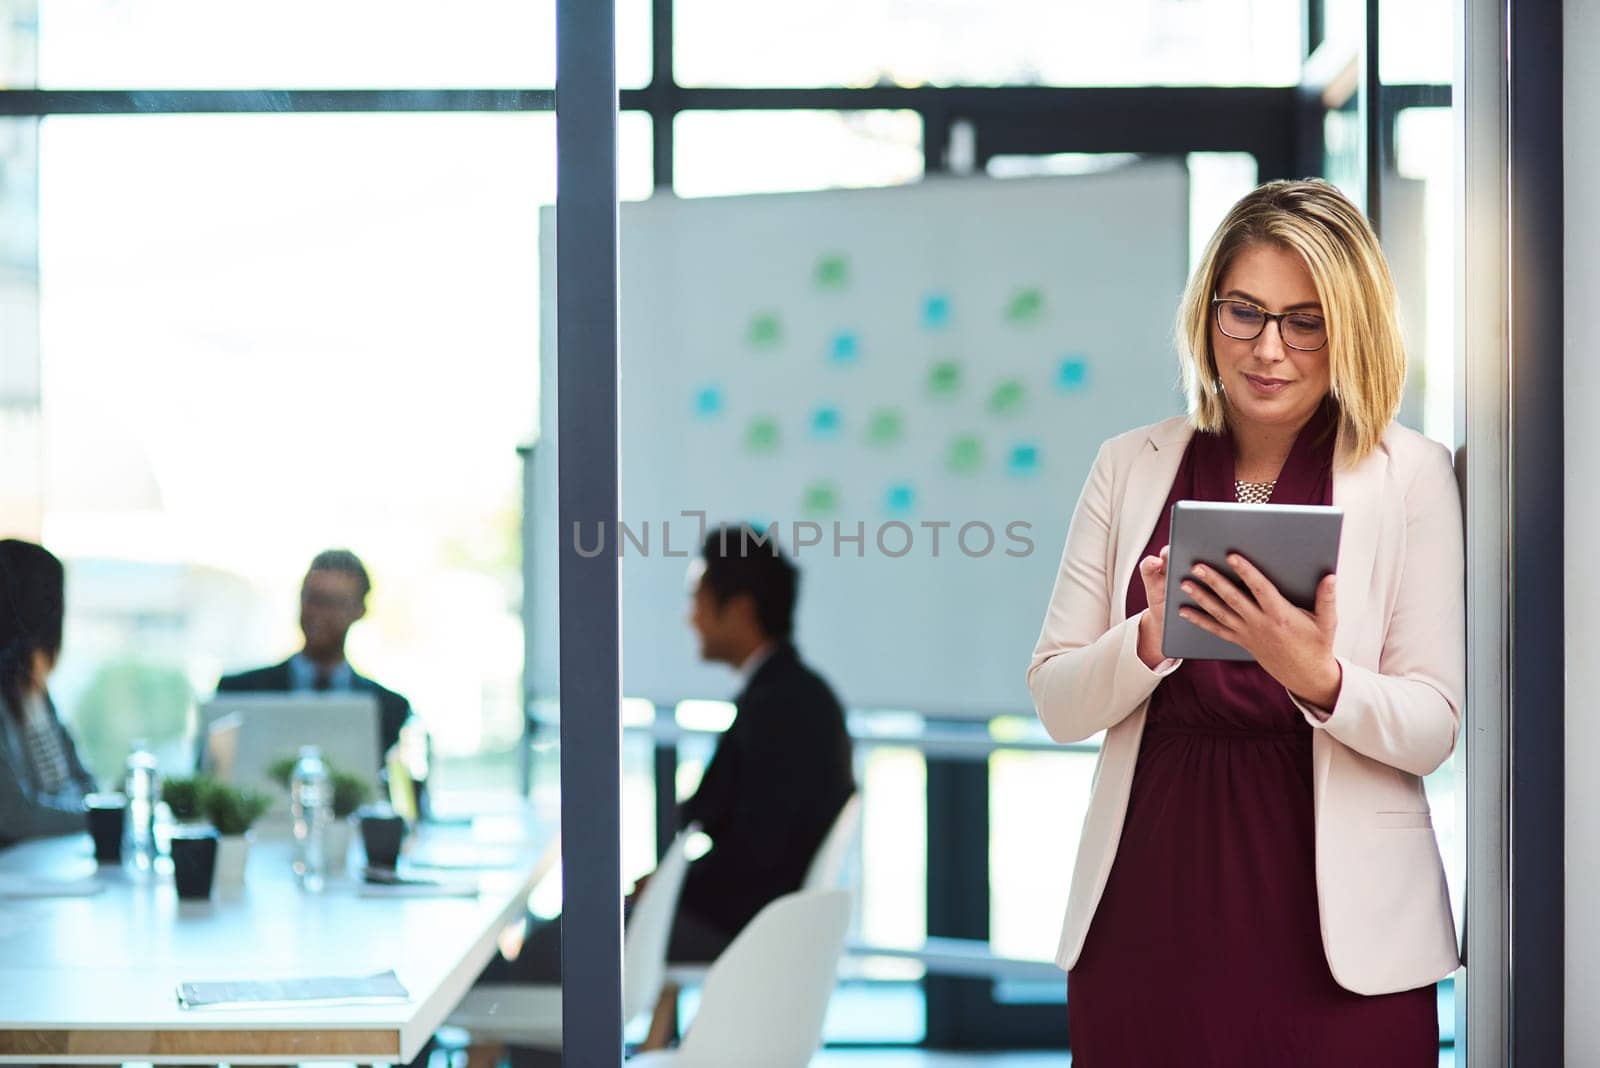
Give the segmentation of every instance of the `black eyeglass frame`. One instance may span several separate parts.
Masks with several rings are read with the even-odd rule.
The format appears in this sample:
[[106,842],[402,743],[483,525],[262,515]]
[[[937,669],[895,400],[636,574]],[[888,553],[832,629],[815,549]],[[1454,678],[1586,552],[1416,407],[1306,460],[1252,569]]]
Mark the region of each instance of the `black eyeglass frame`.
[[[1283,320],[1291,316],[1305,314],[1301,312],[1272,313],[1252,302],[1236,298],[1213,297],[1210,302],[1217,327],[1224,335],[1235,340],[1255,340],[1264,332],[1269,322],[1277,321],[1280,339],[1286,347],[1303,352],[1312,352],[1319,351],[1327,346],[1326,323],[1324,318],[1324,340],[1319,345],[1308,348],[1290,343],[1283,331]],[[1263,317],[1260,329],[1254,334],[1248,337],[1239,337],[1228,332],[1221,322],[1221,308],[1222,304],[1240,304],[1258,311]]]

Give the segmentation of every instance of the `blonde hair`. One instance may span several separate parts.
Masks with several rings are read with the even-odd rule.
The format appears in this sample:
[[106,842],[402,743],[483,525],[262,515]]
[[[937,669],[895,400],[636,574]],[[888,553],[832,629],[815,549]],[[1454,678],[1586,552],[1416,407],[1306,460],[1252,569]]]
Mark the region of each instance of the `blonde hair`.
[[1317,290],[1327,324],[1331,394],[1340,411],[1339,433],[1354,462],[1373,450],[1399,409],[1406,369],[1406,355],[1398,320],[1393,282],[1375,232],[1360,211],[1332,185],[1320,179],[1272,181],[1257,188],[1236,203],[1214,233],[1187,285],[1178,314],[1177,342],[1190,420],[1196,430],[1218,432],[1226,427],[1227,413],[1211,343],[1212,300],[1224,274],[1239,251],[1256,244],[1276,245],[1299,255],[1307,266]]

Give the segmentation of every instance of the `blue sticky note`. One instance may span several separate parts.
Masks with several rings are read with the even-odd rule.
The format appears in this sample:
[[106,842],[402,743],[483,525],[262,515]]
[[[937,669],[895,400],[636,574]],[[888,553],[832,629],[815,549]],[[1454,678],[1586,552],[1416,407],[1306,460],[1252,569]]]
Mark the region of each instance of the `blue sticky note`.
[[885,496],[885,509],[889,514],[901,515],[909,513],[913,508],[915,501],[915,495],[911,486],[902,483],[890,486]]
[[811,417],[811,430],[814,436],[822,438],[831,438],[837,436],[841,424],[840,413],[836,408],[829,406],[816,408]]
[[949,324],[950,314],[950,301],[948,297],[942,294],[930,294],[923,302],[922,322],[924,327],[931,330],[942,329]]
[[832,361],[839,363],[852,363],[859,357],[859,346],[857,336],[852,332],[840,332],[833,337],[830,353]]
[[1062,390],[1077,391],[1086,387],[1088,374],[1087,361],[1080,355],[1073,354],[1064,358],[1058,367],[1057,384]]
[[721,390],[716,387],[706,387],[699,390],[695,398],[694,406],[697,415],[708,418],[715,416],[721,413],[723,401]]
[[1030,443],[1014,445],[1009,454],[1008,467],[1011,473],[1022,475],[1030,474],[1037,470],[1039,463],[1038,447]]

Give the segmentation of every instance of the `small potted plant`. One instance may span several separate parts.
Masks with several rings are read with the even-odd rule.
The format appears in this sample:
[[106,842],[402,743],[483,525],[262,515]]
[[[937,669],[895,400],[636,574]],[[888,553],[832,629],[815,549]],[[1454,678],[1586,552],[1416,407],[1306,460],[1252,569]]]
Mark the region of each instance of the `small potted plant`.
[[201,789],[201,802],[204,813],[219,834],[216,882],[219,889],[242,887],[249,848],[249,833],[252,826],[271,806],[271,796],[256,790],[209,781]]
[[169,777],[162,782],[161,799],[167,805],[173,820],[179,824],[191,824],[203,822],[205,818],[202,809],[202,795],[207,783],[204,776],[187,777]]
[[344,871],[352,837],[352,815],[373,797],[373,789],[369,780],[361,776],[340,770],[333,770],[330,775],[332,787],[332,813],[334,818],[328,828],[327,851],[330,872],[337,875]]

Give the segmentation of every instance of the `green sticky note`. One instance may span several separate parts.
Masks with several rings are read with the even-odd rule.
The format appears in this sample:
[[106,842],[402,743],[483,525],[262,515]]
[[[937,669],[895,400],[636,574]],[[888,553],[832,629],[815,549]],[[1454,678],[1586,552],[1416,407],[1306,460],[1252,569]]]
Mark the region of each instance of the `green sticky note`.
[[775,347],[781,343],[783,334],[781,319],[775,314],[770,312],[762,312],[752,317],[746,332],[746,341],[752,348],[767,349]]
[[936,397],[949,397],[959,392],[961,381],[961,365],[957,362],[952,360],[935,363],[929,371],[927,383],[929,392]]
[[830,481],[820,480],[809,484],[804,491],[802,508],[809,515],[826,515],[836,511],[839,503],[839,492],[836,484]]
[[1044,296],[1038,288],[1024,288],[1017,291],[1008,303],[1005,313],[1006,319],[1014,324],[1022,324],[1034,322],[1041,316],[1044,308]]
[[867,439],[870,444],[878,446],[887,446],[895,444],[902,438],[904,430],[903,416],[897,409],[883,408],[872,413],[867,423]]
[[1026,396],[1026,390],[1022,382],[1016,379],[1006,379],[998,384],[990,395],[987,404],[988,410],[995,415],[1012,415],[1021,408]]
[[777,421],[769,417],[758,417],[751,420],[745,431],[744,445],[747,452],[762,454],[775,452],[780,445],[780,433]]
[[849,285],[849,261],[843,254],[824,254],[819,258],[815,271],[815,284],[819,289],[832,290],[842,290]]
[[976,435],[967,434],[959,436],[952,440],[946,456],[946,465],[949,470],[958,474],[968,474],[976,471],[982,466],[983,458],[982,443]]

